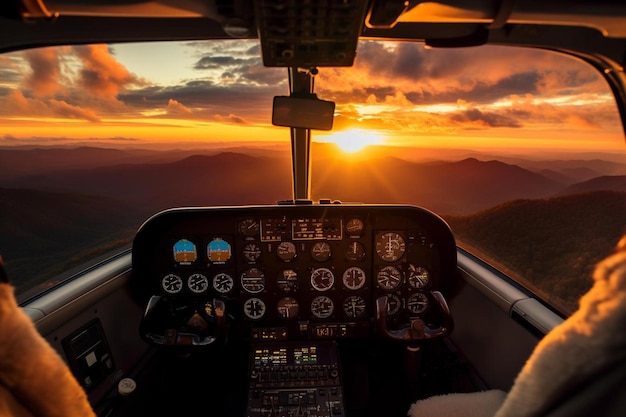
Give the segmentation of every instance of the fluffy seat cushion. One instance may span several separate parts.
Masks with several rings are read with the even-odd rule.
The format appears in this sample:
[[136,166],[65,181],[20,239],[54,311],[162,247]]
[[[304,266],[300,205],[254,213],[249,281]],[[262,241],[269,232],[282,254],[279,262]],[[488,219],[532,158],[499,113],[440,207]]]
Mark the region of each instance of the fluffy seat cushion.
[[538,344],[517,378],[506,400],[495,416],[500,417],[550,416],[579,417],[592,415],[605,416],[624,416],[626,412],[626,306],[626,236],[618,245],[618,252],[598,264],[593,275],[594,285],[580,300],[578,310],[560,325],[547,334]]
[[0,283],[0,416],[75,417],[95,417],[84,391],[59,355],[40,335],[32,322],[16,304],[13,287],[6,283]]
[[[579,308],[575,313],[545,336],[538,344],[518,376],[509,394],[504,398],[501,392],[489,392],[441,396],[419,401],[410,408],[409,417],[457,417],[474,416],[507,417],[586,417],[592,415],[623,417],[626,413],[626,291],[626,236],[618,245],[618,252],[598,264],[593,275],[594,285],[580,300]],[[503,405],[497,406],[499,400]]]
[[445,395],[435,396],[416,402],[411,407],[408,414],[411,417],[492,417],[504,401],[506,395],[505,391],[495,390],[472,393],[458,393]]

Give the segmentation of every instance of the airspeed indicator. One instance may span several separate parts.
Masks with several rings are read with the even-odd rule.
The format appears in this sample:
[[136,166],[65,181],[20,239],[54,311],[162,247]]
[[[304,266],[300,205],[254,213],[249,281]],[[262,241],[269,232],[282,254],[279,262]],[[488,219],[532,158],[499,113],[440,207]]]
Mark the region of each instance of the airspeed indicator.
[[314,289],[318,291],[327,291],[333,286],[334,282],[334,274],[330,269],[326,268],[317,268],[312,271],[311,276],[311,284]]
[[166,293],[173,294],[179,293],[183,287],[183,282],[182,278],[174,274],[170,274],[166,276],[161,280],[161,285],[163,289]]

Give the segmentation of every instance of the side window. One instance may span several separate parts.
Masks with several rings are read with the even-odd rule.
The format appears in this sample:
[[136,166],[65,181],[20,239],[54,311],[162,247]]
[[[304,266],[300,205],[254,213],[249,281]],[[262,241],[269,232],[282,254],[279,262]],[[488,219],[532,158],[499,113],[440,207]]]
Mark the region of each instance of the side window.
[[[426,207],[441,215],[452,227],[459,245],[516,280],[566,316],[576,310],[578,298],[592,285],[591,274],[596,263],[612,252],[626,228],[626,150],[622,125],[612,93],[602,76],[584,62],[548,51],[494,46],[460,49],[425,49],[417,43],[389,44],[372,42],[360,44],[354,70],[320,71],[320,97],[337,100],[338,131],[316,139],[328,148],[334,144],[343,149],[343,164],[332,166],[325,161],[314,164],[313,190],[319,197],[341,195],[345,201],[408,203]],[[373,144],[359,152],[357,145]]]
[[[262,204],[288,198],[290,187],[287,129],[277,131],[270,125],[272,96],[284,94],[287,84],[286,69],[263,67],[257,41],[235,41],[227,42],[163,42],[147,44],[79,45],[39,48],[0,54],[0,247],[0,251],[20,302],[46,290],[87,268],[130,247],[136,231],[145,220],[160,210],[181,206]],[[269,166],[276,174],[257,175]]]

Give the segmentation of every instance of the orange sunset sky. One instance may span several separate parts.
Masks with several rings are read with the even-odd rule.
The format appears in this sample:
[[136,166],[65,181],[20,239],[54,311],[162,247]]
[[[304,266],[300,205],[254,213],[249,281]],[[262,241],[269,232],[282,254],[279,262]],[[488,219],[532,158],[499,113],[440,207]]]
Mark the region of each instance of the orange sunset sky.
[[[289,143],[289,129],[271,126],[272,96],[288,94],[286,69],[263,67],[257,41],[235,41],[69,46],[31,50],[0,55],[0,146],[93,144],[124,147],[161,146],[173,147]],[[504,146],[512,150],[531,148],[625,152],[624,135],[614,101],[608,87],[598,74],[580,62],[548,52],[498,47],[432,50],[415,43],[390,44],[382,42],[360,42],[353,68],[321,68],[314,84],[319,98],[336,101],[337,105],[333,132],[314,132],[314,140],[321,142],[343,142],[397,146],[487,149]]]

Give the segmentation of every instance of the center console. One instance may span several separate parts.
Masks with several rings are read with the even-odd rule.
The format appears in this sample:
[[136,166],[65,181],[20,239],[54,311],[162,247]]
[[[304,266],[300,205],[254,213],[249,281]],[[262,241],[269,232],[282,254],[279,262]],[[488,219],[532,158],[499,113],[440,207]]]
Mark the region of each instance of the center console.
[[336,343],[332,341],[314,342],[266,343],[253,344],[249,369],[249,382],[247,416],[252,417],[262,416],[271,417],[318,417],[345,416],[340,366]]

